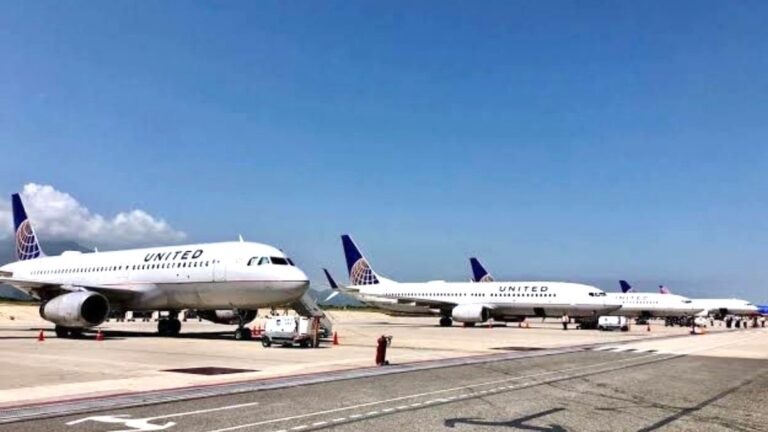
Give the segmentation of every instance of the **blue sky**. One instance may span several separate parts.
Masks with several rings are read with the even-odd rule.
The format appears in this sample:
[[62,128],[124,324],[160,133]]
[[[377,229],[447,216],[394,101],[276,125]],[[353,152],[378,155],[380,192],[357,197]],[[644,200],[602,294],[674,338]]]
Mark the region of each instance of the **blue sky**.
[[595,280],[610,290],[614,279],[626,277],[649,289],[661,282],[688,294],[720,292],[768,303],[768,177],[768,28],[765,2],[217,2],[139,2],[80,3],[19,1],[0,5],[0,145],[4,159],[0,190],[4,196],[30,182],[48,184],[71,195],[94,212],[106,215],[137,208],[163,219],[193,242],[244,237],[284,247],[319,282],[321,264],[343,271],[339,233],[351,232],[380,272],[399,280],[462,279],[469,277],[468,255],[478,255],[498,276]]

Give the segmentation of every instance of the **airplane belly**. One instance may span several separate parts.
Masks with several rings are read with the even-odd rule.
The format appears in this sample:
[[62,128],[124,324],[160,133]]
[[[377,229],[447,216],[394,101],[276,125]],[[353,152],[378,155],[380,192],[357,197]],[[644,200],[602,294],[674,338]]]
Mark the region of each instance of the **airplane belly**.
[[308,288],[308,283],[286,281],[282,282],[242,281],[238,282],[225,282],[204,284],[198,287],[199,303],[198,309],[237,308],[250,309],[288,304],[300,298]]

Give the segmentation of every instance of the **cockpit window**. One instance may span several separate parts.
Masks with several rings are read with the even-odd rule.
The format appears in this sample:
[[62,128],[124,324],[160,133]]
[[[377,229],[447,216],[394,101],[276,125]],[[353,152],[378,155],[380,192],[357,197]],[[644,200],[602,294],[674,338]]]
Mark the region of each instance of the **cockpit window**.
[[258,265],[265,265],[270,263],[270,261],[269,257],[261,257],[261,258],[258,263]]
[[590,291],[589,296],[593,296],[597,297],[602,296],[606,296],[606,293],[604,292],[591,292]]
[[271,261],[273,265],[288,265],[288,261],[286,258],[280,257],[270,257]]
[[692,300],[688,299],[684,300],[683,299],[683,303],[687,303],[686,304],[692,303]]
[[260,257],[253,257],[249,259],[247,264],[248,266],[257,265],[259,258]]
[[295,266],[294,262],[289,258],[286,257],[287,262],[288,260],[289,265],[294,266]]

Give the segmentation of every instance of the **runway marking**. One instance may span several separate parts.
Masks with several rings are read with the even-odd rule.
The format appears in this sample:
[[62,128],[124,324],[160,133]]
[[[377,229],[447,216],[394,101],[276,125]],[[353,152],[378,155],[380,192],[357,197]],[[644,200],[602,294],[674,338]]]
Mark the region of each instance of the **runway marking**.
[[66,423],[67,427],[90,421],[99,423],[116,424],[122,424],[126,427],[131,428],[121,432],[136,431],[155,431],[164,430],[174,426],[176,422],[168,422],[162,425],[153,424],[151,422],[159,419],[181,417],[220,411],[239,408],[258,405],[260,402],[247,403],[185,412],[168,414],[145,418],[132,418],[127,414],[91,416],[83,418]]
[[[660,358],[664,361],[729,345],[740,343],[759,336],[754,336],[724,343],[717,342],[702,348],[695,348],[684,352],[673,354],[668,354],[653,352],[647,354],[629,358],[608,361],[584,366],[544,372],[528,375],[467,385],[417,394],[409,395],[378,401],[321,411],[280,418],[273,419],[250,423],[214,430],[208,432],[225,432],[258,426],[294,420],[377,405],[408,399],[450,392],[464,389],[491,385],[556,374],[563,374],[573,371],[583,371],[601,366],[610,365],[614,366],[619,363],[639,361],[655,358]],[[422,406],[429,406],[439,403],[447,403],[451,401],[465,399],[479,396],[478,392],[460,395],[463,397],[439,398],[421,402]],[[499,386],[489,390],[488,393],[496,393],[542,383],[541,381],[529,381],[514,385]],[[378,415],[381,411],[373,411],[360,415],[350,415],[348,419],[358,419]],[[595,373],[606,373],[621,369],[623,367],[612,367]],[[578,378],[580,374],[565,377],[565,379]]]

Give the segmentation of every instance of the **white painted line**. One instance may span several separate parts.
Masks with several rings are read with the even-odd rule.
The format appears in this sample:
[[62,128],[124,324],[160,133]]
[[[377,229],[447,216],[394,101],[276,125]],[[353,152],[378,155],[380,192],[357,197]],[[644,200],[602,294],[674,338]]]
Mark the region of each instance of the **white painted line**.
[[395,411],[395,408],[386,408],[381,410],[383,413],[387,413]]
[[362,417],[362,415],[360,414],[354,414],[349,416],[350,419],[356,419]]
[[379,414],[379,411],[371,411],[365,414],[363,415],[368,416],[373,416]]
[[320,421],[318,422],[312,423],[312,426],[315,427],[322,426],[328,423],[325,421]]
[[290,429],[292,430],[302,430],[307,428],[309,426],[305,425],[300,425],[302,426],[297,426]]
[[178,417],[208,413],[227,410],[240,408],[254,406],[259,404],[259,402],[253,402],[247,403],[239,404],[207,409],[177,413],[167,414],[159,416],[151,417],[146,420],[154,420],[167,418]]
[[335,423],[342,422],[346,420],[346,418],[342,417],[340,418],[336,418],[332,420],[331,421]]
[[408,408],[410,408],[406,405],[402,405],[395,408],[398,410],[404,410]]

